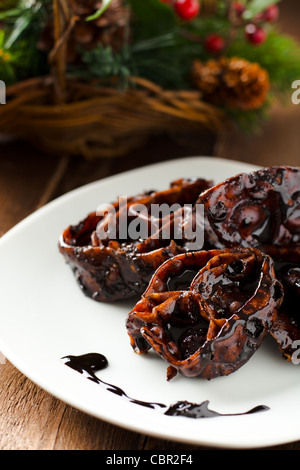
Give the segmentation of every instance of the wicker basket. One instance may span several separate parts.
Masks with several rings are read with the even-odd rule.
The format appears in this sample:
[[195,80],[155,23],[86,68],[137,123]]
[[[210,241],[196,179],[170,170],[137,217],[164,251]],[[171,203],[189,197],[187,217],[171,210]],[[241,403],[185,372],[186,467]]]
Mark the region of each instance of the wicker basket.
[[131,150],[138,147],[153,134],[162,132],[187,131],[203,132],[204,128],[217,133],[224,128],[225,117],[222,111],[203,101],[198,91],[188,90],[173,91],[162,89],[155,84],[139,77],[131,77],[137,86],[124,91],[111,87],[104,87],[95,82],[88,84],[68,77],[66,73],[66,45],[68,37],[76,22],[76,18],[72,17],[66,0],[53,0],[54,28],[55,44],[49,55],[50,75],[45,77],[37,77],[15,84],[7,89],[7,104],[0,107],[0,128],[2,134],[26,140],[50,154],[81,155],[88,159],[125,155]]

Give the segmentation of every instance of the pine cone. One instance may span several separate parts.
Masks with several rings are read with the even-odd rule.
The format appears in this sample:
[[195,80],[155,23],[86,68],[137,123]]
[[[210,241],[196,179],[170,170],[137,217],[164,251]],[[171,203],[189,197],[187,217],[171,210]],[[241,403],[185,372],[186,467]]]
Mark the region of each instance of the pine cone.
[[192,80],[195,87],[202,91],[204,99],[216,105],[224,106],[231,109],[250,110],[258,109],[265,103],[270,86],[268,72],[256,63],[252,63],[244,59],[236,57],[228,58],[223,57],[215,60],[209,60],[205,63],[195,60],[192,69]]
[[[72,14],[78,18],[74,28],[68,40],[68,55],[67,59],[68,63],[75,63],[79,61],[79,54],[78,49],[81,48],[87,50],[91,50],[99,44],[112,47],[115,50],[119,50],[123,44],[125,31],[130,20],[130,9],[125,5],[123,0],[114,0],[100,17],[93,21],[86,21],[87,17],[95,13],[102,4],[102,0],[68,0],[69,6]],[[53,22],[49,21],[44,30],[39,45],[39,49],[44,51],[49,52],[53,46]]]

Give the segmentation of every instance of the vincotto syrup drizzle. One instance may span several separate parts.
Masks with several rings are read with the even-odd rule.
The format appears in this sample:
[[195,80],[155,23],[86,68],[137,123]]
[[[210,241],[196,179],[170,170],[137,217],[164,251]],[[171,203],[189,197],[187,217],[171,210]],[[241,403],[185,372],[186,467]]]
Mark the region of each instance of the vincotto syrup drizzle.
[[97,353],[87,353],[89,354],[77,355],[79,356],[72,355],[66,356],[61,359],[66,363],[64,364],[83,375],[89,380],[103,387],[108,391],[121,397],[132,403],[142,406],[160,411],[165,415],[174,416],[183,416],[196,419],[203,418],[210,418],[220,416],[236,416],[256,413],[268,410],[269,408],[263,405],[257,406],[246,412],[234,414],[222,414],[208,408],[209,402],[205,401],[199,404],[193,403],[186,401],[179,401],[170,406],[160,403],[142,401],[129,396],[118,386],[105,382],[96,376],[96,372],[105,369],[108,365],[108,360],[104,355]]

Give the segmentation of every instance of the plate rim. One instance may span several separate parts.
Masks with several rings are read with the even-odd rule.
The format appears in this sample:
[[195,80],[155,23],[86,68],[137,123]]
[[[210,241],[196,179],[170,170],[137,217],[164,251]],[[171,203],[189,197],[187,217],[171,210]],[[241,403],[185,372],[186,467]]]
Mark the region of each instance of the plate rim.
[[[35,384],[58,399],[75,408],[96,418],[131,431],[150,435],[162,439],[168,439],[179,442],[202,446],[226,448],[256,448],[290,443],[300,439],[300,430],[298,436],[288,435],[285,440],[280,437],[277,440],[273,438],[267,439],[262,443],[257,442],[247,443],[234,443],[225,441],[212,442],[203,440],[203,435],[201,440],[175,436],[169,436],[164,432],[149,430],[145,430],[145,427],[141,425],[130,425],[127,423],[123,423],[111,417],[100,415],[84,407],[78,406],[70,397],[66,397],[64,393],[58,393],[56,389],[46,388],[34,375],[31,375],[27,368],[20,364],[20,360],[14,354],[1,336],[0,330],[0,350],[7,360]],[[9,230],[0,237],[0,251],[5,243],[9,243],[11,237],[38,218],[42,218],[44,214],[58,206],[63,205],[65,201],[81,195],[83,191],[91,191],[105,182],[112,183],[120,178],[124,178],[131,177],[132,174],[148,172],[149,168],[153,169],[174,164],[181,162],[185,164],[187,160],[199,160],[225,164],[225,165],[243,167],[252,171],[256,169],[263,168],[261,166],[218,157],[199,156],[186,157],[163,161],[125,171],[85,184],[59,196],[45,205],[39,208],[17,223]]]

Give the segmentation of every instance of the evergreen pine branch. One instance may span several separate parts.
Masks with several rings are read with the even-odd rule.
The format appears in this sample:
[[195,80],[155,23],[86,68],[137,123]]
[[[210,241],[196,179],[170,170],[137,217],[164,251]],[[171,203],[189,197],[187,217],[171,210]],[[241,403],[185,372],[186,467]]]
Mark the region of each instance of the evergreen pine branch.
[[298,43],[290,36],[282,34],[275,30],[271,30],[268,34],[268,38],[264,43],[257,47],[250,44],[242,38],[238,38],[228,49],[227,54],[229,57],[235,56],[242,57],[250,61],[259,63],[268,72],[273,89],[280,94],[290,91],[292,82],[300,77],[300,48]]
[[[203,44],[207,35],[213,32],[227,38],[231,35],[232,25],[226,14],[228,1],[218,0],[218,9],[214,15],[196,18],[193,22],[181,22],[167,4],[158,0],[125,0],[133,10],[134,21],[131,26],[131,41],[117,52],[110,47],[99,44],[92,50],[80,50],[80,56],[84,66],[68,66],[68,73],[79,79],[89,81],[95,78],[109,86],[118,86],[123,89],[133,85],[130,81],[130,76],[139,76],[149,80],[164,88],[176,90],[191,88],[190,73],[194,58],[204,61],[212,57],[206,50]],[[10,60],[0,61],[0,77],[9,83],[33,76],[49,72],[46,55],[39,52],[36,46],[41,32],[51,13],[52,0],[37,0],[29,5],[27,0],[9,0],[12,9],[0,9],[1,32],[0,47],[4,52],[8,51]],[[223,53],[229,57],[237,56],[252,62],[257,62],[268,71],[272,87],[267,103],[261,109],[253,111],[237,111],[227,110],[228,114],[237,125],[244,130],[252,130],[259,127],[262,120],[266,117],[273,92],[280,94],[291,91],[292,82],[300,78],[300,46],[292,37],[282,34],[272,27],[268,32],[267,40],[257,47],[246,41],[243,28],[237,32],[236,38]],[[247,4],[247,14],[249,19],[271,4],[279,0],[240,0]],[[102,7],[108,8],[111,0],[106,0]],[[105,12],[100,8],[95,15],[100,15]]]
[[158,37],[148,38],[129,45],[125,45],[119,52],[115,52],[111,47],[105,47],[100,44],[90,51],[80,50],[81,58],[86,67],[76,66],[69,67],[69,72],[74,76],[79,76],[84,79],[88,80],[95,77],[103,81],[108,81],[113,77],[119,79],[119,88],[125,88],[132,85],[128,79],[132,75],[142,77],[151,81],[162,87],[173,89],[185,89],[190,88],[190,72],[193,59],[199,56],[201,49],[201,45],[192,43],[177,33],[173,32]]
[[181,34],[181,30],[180,29],[158,37],[140,41],[133,45],[132,50],[132,60],[134,64],[134,68],[137,74],[150,80],[163,87],[171,89],[190,88],[190,72],[193,60],[201,55],[203,49],[201,44],[191,42]]
[[4,80],[8,85],[33,76],[42,74],[47,72],[46,56],[37,49],[37,43],[41,32],[49,13],[48,9],[51,4],[51,0],[43,0],[35,2],[32,6],[28,6],[28,2],[21,0],[17,2],[13,2],[12,8],[0,11],[0,19],[3,23],[2,30],[3,35],[2,50],[9,55],[9,60],[0,62],[0,79]]
[[75,65],[69,66],[68,71],[69,75],[88,81],[92,78],[95,78],[99,80],[103,83],[107,82],[108,86],[110,83],[112,78],[117,78],[119,82],[119,87],[123,89],[128,86],[128,79],[133,72],[130,57],[129,49],[125,46],[120,52],[116,52],[109,46],[105,47],[101,44],[100,44],[90,51],[80,50],[81,55],[81,59],[85,67]]

